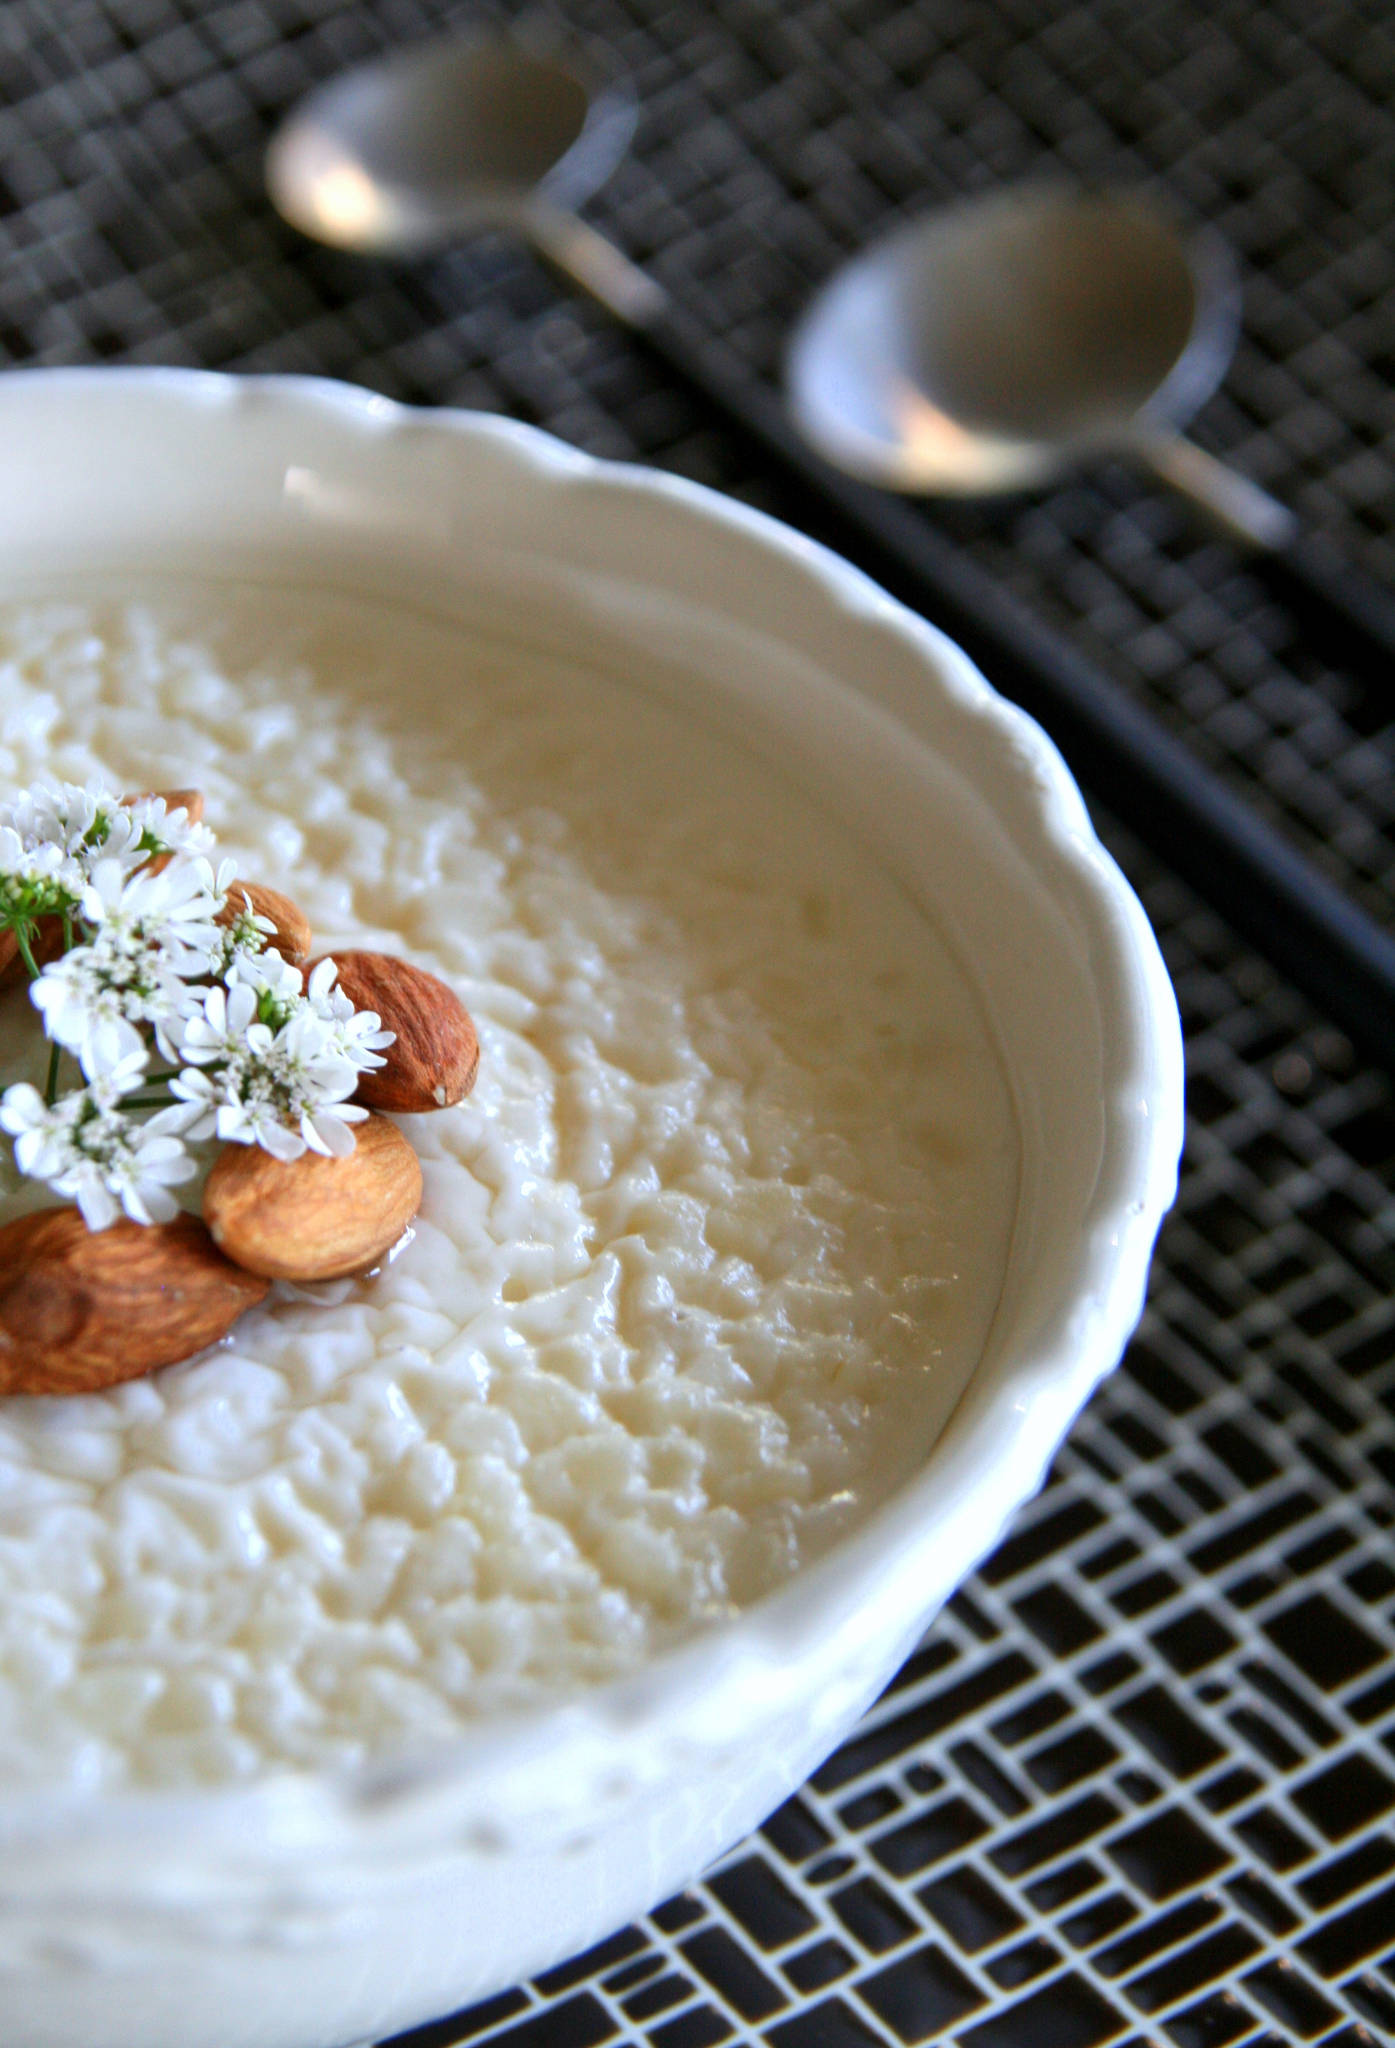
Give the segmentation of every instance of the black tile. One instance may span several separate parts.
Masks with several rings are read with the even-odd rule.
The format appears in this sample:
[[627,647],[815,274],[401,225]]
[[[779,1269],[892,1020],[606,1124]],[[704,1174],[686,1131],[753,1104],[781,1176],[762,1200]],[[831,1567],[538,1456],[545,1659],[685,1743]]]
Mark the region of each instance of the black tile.
[[678,1894],[652,1910],[648,1917],[662,1932],[673,1934],[705,1916],[706,1909],[702,1902],[689,1894]]
[[1248,1488],[1260,1487],[1276,1476],[1282,1468],[1256,1438],[1232,1420],[1224,1420],[1202,1433],[1202,1440],[1218,1459],[1222,1461],[1241,1483]]
[[1111,1710],[1116,1720],[1176,1778],[1189,1778],[1220,1760],[1224,1753],[1222,1746],[1174,1696],[1155,1684],[1113,1704]]
[[965,1864],[917,1888],[916,1898],[950,1935],[963,1952],[973,1953],[1021,1927],[1022,1915],[980,1872]]
[[1395,1843],[1382,1835],[1367,1840],[1298,1881],[1297,1889],[1306,1902],[1316,1911],[1323,1911],[1395,1869]]
[[1176,1807],[1156,1815],[1107,1844],[1107,1854],[1147,1897],[1160,1901],[1204,1882],[1232,1861],[1229,1850],[1212,1838],[1188,1812]]
[[807,1935],[817,1924],[808,1908],[792,1893],[762,1856],[749,1856],[705,1879],[706,1887],[764,1950],[773,1951]]
[[731,2039],[734,2031],[730,2020],[709,2006],[699,2006],[649,2030],[648,2038],[653,2048],[715,2048],[717,2044]]
[[1115,1892],[1083,1908],[1060,1922],[1059,1932],[1077,1949],[1092,1949],[1116,1934],[1138,1916],[1138,1908],[1122,1894]]
[[991,1851],[991,1860],[1004,1874],[1019,1875],[1061,1855],[1100,1834],[1118,1818],[1119,1809],[1113,1800],[1098,1792],[1093,1792],[1054,1810],[1044,1819],[1012,1836]]
[[1231,1993],[1218,1992],[1197,2001],[1169,2018],[1164,2029],[1177,2048],[1228,2048],[1229,2043],[1250,2032],[1255,2023],[1254,2013]]
[[1282,1959],[1263,1965],[1247,1974],[1242,1981],[1249,1996],[1265,2007],[1284,2028],[1301,2040],[1309,2040],[1343,2017],[1338,2007],[1318,1990],[1306,1976],[1289,1961]]
[[783,1994],[727,1930],[713,1926],[699,1931],[679,1944],[680,1952],[696,1971],[746,2020],[760,2020],[779,2010],[786,2002]]
[[1382,1660],[1381,1644],[1323,1593],[1312,1593],[1264,1622],[1264,1631],[1289,1660],[1320,1688],[1331,1691],[1350,1682]]
[[1024,1760],[1025,1768],[1034,1781],[1048,1792],[1059,1792],[1108,1768],[1120,1755],[1118,1748],[1097,1728],[1085,1726],[1035,1752]]
[[1358,1753],[1347,1757],[1291,1789],[1290,1796],[1295,1806],[1330,1840],[1337,1841],[1378,1818],[1395,1805],[1395,1784],[1365,1756]]
[[1057,1656],[1068,1656],[1099,1638],[1102,1628],[1063,1587],[1049,1582],[1012,1603],[1015,1612],[1038,1639]]
[[1220,1901],[1212,1895],[1187,1900],[1159,1914],[1154,1914],[1141,1921],[1129,1934],[1116,1941],[1094,1958],[1096,1970],[1111,1979],[1130,1976],[1154,1957],[1186,1940],[1214,1923],[1223,1911]]
[[691,1998],[694,1986],[678,1973],[669,1972],[622,1999],[621,2004],[628,2018],[637,2021],[647,2020]]
[[984,1966],[987,1974],[1003,1989],[1012,1989],[1034,1980],[1057,1966],[1062,1959],[1060,1951],[1039,1936],[1024,1942],[990,1961]]
[[990,1800],[1000,1812],[1011,1818],[1027,1810],[1031,1802],[984,1747],[975,1741],[966,1740],[952,1744],[949,1755],[960,1775]]
[[1070,1702],[1059,1692],[1049,1690],[1036,1695],[1023,1706],[996,1720],[990,1725],[990,1732],[997,1742],[1005,1746],[1016,1746],[1068,1717],[1072,1711]]
[[903,1807],[904,1802],[897,1793],[886,1787],[877,1787],[845,1802],[838,1810],[838,1818],[841,1825],[850,1831],[859,1832],[886,1818]]
[[852,1935],[871,1955],[879,1955],[909,1939],[916,1931],[916,1924],[886,1889],[873,1878],[863,1877],[828,1895],[828,1903]]
[[813,1783],[820,1792],[828,1793],[918,1746],[1036,1676],[1036,1668],[1022,1653],[1010,1650],[925,1701],[843,1745],[816,1774]]
[[981,1569],[981,1575],[991,1585],[999,1585],[1042,1562],[1048,1557],[1071,1546],[1100,1525],[1104,1518],[1104,1510],[1093,1501],[1078,1497],[1037,1520],[1032,1526],[1006,1541]]
[[845,1975],[856,1965],[851,1952],[840,1943],[831,1939],[824,1939],[784,1960],[782,1966],[784,1973],[795,1988],[806,1996]]
[[1088,1981],[1068,1974],[1055,1979],[986,2020],[958,2033],[959,2048],[1098,2048],[1124,2031],[1127,2022]]
[[1264,1781],[1251,1768],[1238,1766],[1223,1772],[1198,1791],[1203,1804],[1213,1813],[1222,1814],[1251,1797],[1259,1790]]
[[1095,1696],[1102,1696],[1135,1677],[1141,1668],[1138,1659],[1129,1652],[1115,1651],[1082,1668],[1078,1674],[1082,1684]]
[[1292,1932],[1300,1923],[1300,1917],[1261,1876],[1251,1871],[1242,1871],[1225,1881],[1225,1890],[1250,1919],[1280,1938]]
[[1026,1885],[1024,1889],[1026,1896],[1039,1912],[1049,1913],[1090,1891],[1106,1881],[1103,1870],[1087,1858],[1082,1857],[1045,1876]]
[[1268,1807],[1259,1807],[1234,1824],[1236,1834],[1274,1870],[1282,1874],[1308,1860],[1313,1852],[1308,1843],[1281,1815]]
[[928,2041],[983,2004],[983,1995],[942,1949],[933,1944],[927,1944],[870,1975],[859,1979],[855,1987],[859,1996],[898,2039],[909,2044]]
[[1298,1954],[1324,1977],[1334,1978],[1366,1960],[1378,1960],[1395,1948],[1395,1884],[1359,1903],[1295,1942]]
[[884,2037],[875,2034],[867,2024],[857,2016],[841,1997],[833,1997],[769,2028],[764,2037],[772,2048],[885,2048]]
[[989,1831],[987,1822],[963,1797],[955,1796],[868,1841],[872,1855],[893,1875],[904,1876],[960,1851]]
[[1207,1985],[1221,1981],[1259,1951],[1262,1943],[1248,1928],[1234,1925],[1221,1927],[1187,1949],[1128,1982],[1127,1989],[1130,1999],[1146,2013],[1161,2011],[1185,1997],[1195,1995]]
[[559,2003],[552,2003],[526,2020],[490,2038],[493,2048],[544,2048],[598,2048],[598,2044],[612,2040],[620,2030],[593,1994],[586,1992]]
[[788,1862],[798,1864],[827,1848],[833,1838],[823,1824],[812,1814],[804,1801],[797,1796],[788,1800],[769,1817],[762,1826],[761,1832]]
[[1112,1589],[1108,1596],[1113,1607],[1126,1618],[1133,1619],[1161,1604],[1178,1592],[1181,1582],[1171,1571],[1155,1567]]
[[1153,1633],[1149,1640],[1180,1675],[1187,1676],[1216,1661],[1234,1648],[1237,1639],[1215,1614],[1204,1608],[1193,1608]]

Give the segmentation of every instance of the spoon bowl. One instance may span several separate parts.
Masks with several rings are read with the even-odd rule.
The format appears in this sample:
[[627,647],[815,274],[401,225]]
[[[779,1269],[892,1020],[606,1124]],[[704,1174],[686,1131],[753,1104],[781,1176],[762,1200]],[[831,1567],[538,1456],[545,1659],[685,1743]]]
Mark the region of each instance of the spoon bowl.
[[312,238],[352,251],[382,255],[418,255],[476,229],[526,226],[531,208],[574,209],[603,182],[627,149],[635,124],[635,102],[620,84],[600,77],[576,54],[494,37],[428,42],[361,65],[313,92],[297,107],[271,143],[265,167],[269,194],[281,215]]
[[1184,241],[1168,215],[1141,195],[1091,195],[1046,186],[970,200],[901,227],[838,273],[812,305],[793,338],[788,357],[788,388],[796,422],[826,457],[869,481],[895,490],[972,495],[1039,484],[1091,453],[1129,448],[1188,417],[1216,389],[1230,358],[1238,329],[1238,288],[1227,250],[1211,235]]

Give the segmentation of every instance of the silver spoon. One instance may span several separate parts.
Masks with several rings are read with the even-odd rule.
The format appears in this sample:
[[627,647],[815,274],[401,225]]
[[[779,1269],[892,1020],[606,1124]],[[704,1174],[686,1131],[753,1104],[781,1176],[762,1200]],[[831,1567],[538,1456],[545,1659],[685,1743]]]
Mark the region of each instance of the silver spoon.
[[1213,393],[1230,361],[1239,324],[1238,287],[1227,249],[1217,238],[1202,234],[1187,246],[1162,210],[1136,194],[1092,195],[1046,187],[1003,191],[944,209],[893,233],[837,273],[808,310],[790,345],[786,377],[796,421],[828,458],[875,483],[901,491],[971,496],[1042,484],[1092,454],[1129,454],[1179,489],[1228,532],[1248,545],[1282,545],[1297,529],[1292,514],[1248,480],[1184,441],[1175,429]]
[[1144,465],[1228,538],[1254,553],[1288,602],[1335,634],[1347,659],[1375,658],[1388,688],[1395,656],[1395,600],[1345,565],[1322,541],[1302,535],[1295,515],[1243,474],[1220,462],[1177,431],[1221,383],[1239,332],[1239,290],[1233,261],[1219,237],[1203,231],[1185,240],[1168,211],[1139,193],[1089,194],[1051,185],[1011,189],[951,206],[899,228],[844,267],[816,297],[791,339],[785,375],[795,423],[828,460],[873,484],[928,495],[984,495],[1038,486],[1093,456],[1120,455]]
[[294,109],[267,149],[266,178],[270,199],[285,219],[315,240],[358,253],[400,257],[425,254],[469,233],[494,227],[518,233],[556,269],[625,324],[639,324],[667,303],[661,288],[579,218],[575,210],[608,176],[629,145],[635,123],[635,103],[621,83],[603,78],[576,53],[511,37],[481,36],[423,43],[357,67],[314,91]]

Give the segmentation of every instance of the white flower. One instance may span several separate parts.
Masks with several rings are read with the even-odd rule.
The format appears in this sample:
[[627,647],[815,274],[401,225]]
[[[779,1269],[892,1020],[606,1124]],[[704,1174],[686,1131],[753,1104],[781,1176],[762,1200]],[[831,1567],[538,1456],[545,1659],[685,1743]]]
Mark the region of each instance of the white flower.
[[317,962],[306,989],[306,997],[318,1015],[334,1027],[328,1042],[337,1055],[348,1060],[363,1073],[386,1065],[382,1051],[396,1042],[396,1033],[382,1029],[379,1015],[371,1011],[358,1011],[342,989],[334,986],[338,974],[337,964],[331,957]]
[[182,1013],[196,998],[185,977],[204,975],[221,953],[221,933],[212,921],[220,902],[212,869],[205,860],[180,857],[159,873],[125,871],[118,860],[98,860],[83,891],[81,914],[93,936],[49,965],[31,987],[31,999],[43,1015],[48,1036],[77,1056],[88,1079],[104,1074],[144,1045],[138,1026],[151,1026],[162,1050],[169,1052]]
[[152,795],[136,799],[124,807],[124,814],[131,819],[135,849],[143,861],[163,853],[190,856],[209,854],[215,844],[214,836],[207,826],[192,821],[185,807],[169,808],[166,798]]
[[0,825],[12,828],[27,848],[55,845],[85,873],[100,860],[115,860],[125,872],[135,871],[159,854],[206,854],[214,839],[206,827],[192,823],[184,807],[169,808],[165,797],[145,796],[127,802],[95,780],[85,785],[39,783],[0,808]]
[[[11,1136],[18,1170],[78,1202],[91,1228],[102,1229],[122,1212],[147,1224],[176,1213],[170,1190],[196,1171],[183,1142],[211,1138],[260,1146],[281,1159],[352,1152],[355,1126],[368,1112],[351,1101],[363,1073],[380,1066],[394,1035],[338,988],[334,961],[321,961],[309,981],[274,948],[275,923],[255,911],[249,897],[228,905],[236,868],[209,863],[212,836],[160,797],[126,802],[96,784],[37,786],[0,807],[0,925],[26,940],[40,918],[60,913],[68,949],[37,976],[29,991],[50,1039],[80,1061],[85,1084],[48,1102],[25,1083],[0,1095],[0,1127]],[[151,1043],[179,1072],[149,1073]],[[171,1102],[143,1122],[139,1117],[167,1087]]]
[[0,823],[0,928],[18,928],[27,931],[38,918],[76,909],[85,883],[82,868],[59,846],[48,843],[28,845],[13,825]]
[[67,1094],[50,1107],[31,1085],[11,1086],[0,1099],[0,1125],[14,1137],[15,1162],[22,1174],[46,1182],[56,1193],[77,1203],[90,1229],[103,1230],[123,1212],[142,1225],[170,1220],[178,1208],[169,1188],[190,1179],[197,1169],[177,1134],[189,1120],[187,1106],[175,1105],[141,1123],[120,1109],[121,1098],[140,1085],[146,1062],[143,1048],[91,1087]]
[[330,1156],[344,1156],[353,1150],[352,1126],[368,1113],[350,1101],[362,1069],[337,1049],[338,1025],[317,1015],[308,1001],[297,993],[301,976],[274,955],[265,955],[252,964],[275,960],[284,971],[275,978],[284,988],[292,977],[297,987],[287,993],[240,978],[206,992],[201,1003],[179,1021],[179,1055],[190,1064],[170,1083],[171,1092],[197,1112],[188,1135],[258,1145],[280,1160],[294,1159],[308,1149]]
[[163,950],[171,963],[184,973],[204,973],[221,954],[223,936],[215,921],[225,898],[224,873],[230,878],[230,862],[217,876],[209,862],[201,857],[176,856],[164,869],[127,872],[117,860],[96,861],[83,895],[82,914],[89,926],[109,926]]
[[230,887],[225,886],[223,892],[229,911],[221,928],[222,956],[215,971],[224,979],[244,960],[258,959],[265,954],[277,931],[274,920],[254,909],[250,896],[242,890],[240,908],[232,899]]

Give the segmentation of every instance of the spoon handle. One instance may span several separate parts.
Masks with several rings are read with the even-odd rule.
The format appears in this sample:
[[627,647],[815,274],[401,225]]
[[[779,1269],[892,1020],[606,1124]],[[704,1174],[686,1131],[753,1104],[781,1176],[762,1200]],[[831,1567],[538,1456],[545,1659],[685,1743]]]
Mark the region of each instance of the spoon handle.
[[1153,718],[936,529],[922,513],[829,467],[798,435],[778,397],[759,381],[731,372],[657,284],[615,250],[621,270],[602,262],[603,290],[597,290],[595,264],[574,262],[576,244],[561,234],[541,242],[538,253],[617,318],[806,499],[809,525],[887,588],[956,639],[999,690],[1040,720],[1080,776],[1145,843],[1376,1059],[1395,1072],[1395,942]]
[[1322,534],[1304,533],[1296,516],[1251,480],[1180,435],[1153,432],[1133,444],[1155,475],[1185,499],[1209,525],[1251,554],[1251,565],[1301,626],[1315,634],[1323,657],[1374,684],[1384,695],[1395,691],[1395,596],[1347,562]]

